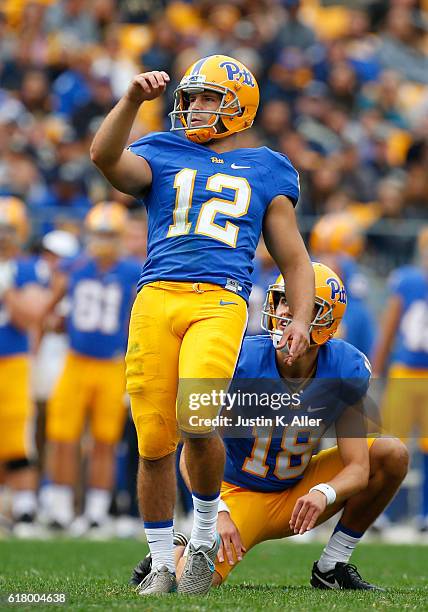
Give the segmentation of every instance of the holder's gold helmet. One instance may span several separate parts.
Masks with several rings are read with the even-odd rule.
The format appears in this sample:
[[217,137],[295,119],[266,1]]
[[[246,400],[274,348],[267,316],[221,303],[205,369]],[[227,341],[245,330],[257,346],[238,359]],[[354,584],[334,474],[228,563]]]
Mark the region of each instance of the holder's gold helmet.
[[[189,67],[174,93],[174,109],[169,115],[171,119],[171,130],[184,130],[187,138],[194,142],[202,144],[211,140],[222,138],[249,128],[253,123],[259,103],[259,88],[256,80],[250,71],[239,61],[225,55],[213,55],[199,60]],[[210,91],[220,94],[221,98],[219,106],[216,111],[207,110],[189,111],[189,94],[197,94],[205,91]],[[207,114],[207,123],[190,130],[192,113]],[[177,118],[181,125],[177,125]],[[222,129],[218,130],[222,123]]]
[[[324,264],[312,262],[315,275],[315,299],[314,316],[310,326],[310,334],[311,346],[323,344],[333,337],[346,311],[347,297],[346,291],[342,281],[336,273]],[[282,332],[278,327],[279,320],[290,324],[293,317],[275,315],[281,297],[286,297],[286,285],[281,274],[274,283],[268,287],[262,313],[261,327],[271,335],[275,348],[282,337]]]

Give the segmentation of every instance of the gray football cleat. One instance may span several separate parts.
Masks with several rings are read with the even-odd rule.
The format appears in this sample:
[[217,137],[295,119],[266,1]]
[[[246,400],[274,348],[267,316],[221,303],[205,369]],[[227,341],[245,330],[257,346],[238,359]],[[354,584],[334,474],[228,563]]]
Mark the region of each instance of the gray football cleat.
[[142,595],[163,594],[172,593],[177,591],[177,581],[174,573],[170,572],[166,566],[162,566],[151,571],[142,581],[137,589],[137,594]]
[[189,542],[186,561],[184,569],[178,584],[177,592],[181,594],[202,595],[207,594],[211,586],[215,566],[215,562],[220,543],[220,539],[218,534],[216,540],[210,548],[202,545],[196,548]]

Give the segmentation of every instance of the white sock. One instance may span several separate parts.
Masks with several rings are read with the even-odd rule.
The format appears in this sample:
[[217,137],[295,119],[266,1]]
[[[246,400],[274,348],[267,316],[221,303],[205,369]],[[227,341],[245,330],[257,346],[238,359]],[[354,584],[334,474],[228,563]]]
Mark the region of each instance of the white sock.
[[193,493],[192,496],[194,508],[194,518],[190,541],[194,547],[198,547],[202,545],[211,547],[216,539],[216,526],[218,513],[219,495],[211,496],[211,499],[203,498],[197,494]]
[[37,501],[35,492],[31,490],[14,490],[12,494],[12,515],[14,519],[16,519],[25,514],[32,515],[36,514],[37,505]]
[[62,525],[67,526],[71,523],[74,516],[73,503],[73,492],[71,487],[66,485],[60,485],[52,484],[50,486],[49,497],[51,506],[49,510],[49,516],[50,520],[56,521]]
[[343,526],[339,522],[335,529],[335,530],[325,548],[317,564],[320,571],[324,573],[334,568],[337,562],[347,563],[352,555],[354,549],[364,534],[351,531],[351,530]]
[[173,540],[173,520],[168,521],[156,522],[144,522],[145,531],[152,558],[152,568],[156,569],[162,566],[166,566],[170,572],[175,573],[174,549]]
[[106,521],[111,500],[111,495],[110,490],[90,488],[86,494],[85,515],[91,524],[93,522],[100,524],[104,523]]

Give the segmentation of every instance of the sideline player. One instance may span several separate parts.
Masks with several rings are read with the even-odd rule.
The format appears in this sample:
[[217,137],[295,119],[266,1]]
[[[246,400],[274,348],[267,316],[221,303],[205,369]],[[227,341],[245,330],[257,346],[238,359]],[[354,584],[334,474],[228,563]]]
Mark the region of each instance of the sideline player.
[[138,483],[139,502],[153,561],[153,570],[142,587],[141,594],[169,592],[177,588],[173,551],[173,516],[175,501],[174,453],[179,439],[178,426],[184,434],[200,433],[199,437],[187,436],[185,442],[194,506],[194,518],[187,565],[177,589],[181,593],[207,593],[212,580],[212,563],[217,553],[216,521],[225,454],[222,440],[210,427],[191,428],[186,424],[185,379],[201,384],[204,379],[231,380],[247,323],[247,305],[254,254],[261,232],[281,272],[289,278],[289,300],[295,315],[280,344],[289,347],[288,363],[292,364],[307,349],[313,299],[313,271],[297,226],[294,210],[299,194],[298,174],[286,157],[267,148],[239,148],[239,133],[252,125],[259,102],[258,85],[253,75],[241,62],[221,54],[200,59],[189,68],[174,93],[174,110],[170,113],[173,133],[153,133],[125,149],[140,104],[163,95],[170,77],[160,70],[136,75],[127,92],[103,122],[91,145],[91,158],[115,188],[144,200],[148,214],[148,252],[131,318],[127,358],[127,385],[139,442],[140,465]]
[[423,455],[423,475],[420,526],[420,531],[428,531],[428,225],[419,232],[418,243],[419,263],[414,266],[404,266],[394,271],[390,280],[390,296],[385,309],[382,326],[373,361],[374,372],[381,377],[388,368],[388,362],[391,357],[388,372],[388,382],[383,396],[381,409],[384,430],[407,440],[415,427],[420,436],[420,445]]
[[346,312],[339,330],[340,337],[359,349],[365,355],[370,356],[372,351],[375,337],[375,320],[368,303],[368,281],[361,267],[358,262],[358,258],[364,248],[364,239],[361,228],[356,220],[350,213],[342,212],[326,214],[319,219],[312,229],[309,242],[310,252],[314,259],[326,264],[336,272],[342,279],[347,289],[348,302]]
[[[285,383],[292,392],[301,391],[300,408],[289,411],[300,417],[323,417],[319,426],[287,426],[281,436],[264,435],[256,428],[254,437],[226,439],[227,458],[217,528],[222,540],[212,584],[220,585],[248,550],[260,542],[302,534],[328,519],[343,508],[343,513],[319,560],[313,564],[311,586],[323,589],[352,589],[373,590],[378,588],[362,579],[354,565],[349,563],[352,552],[368,528],[395,494],[407,470],[407,450],[399,440],[388,438],[367,439],[357,435],[364,429],[361,425],[361,413],[356,408],[366,394],[370,377],[370,366],[364,355],[345,341],[332,339],[345,312],[346,306],[346,293],[340,278],[325,265],[314,263],[316,290],[314,317],[311,327],[311,348],[291,366],[287,363],[283,352],[275,346],[292,317],[281,276],[268,290],[263,313],[263,327],[270,335],[246,337],[236,373],[235,383],[251,378],[261,378],[259,389],[263,389],[263,379],[270,384],[274,379]],[[337,446],[311,455],[320,438],[333,422],[336,428]],[[147,571],[148,558],[134,570],[133,583],[137,583]],[[177,547],[177,558],[183,554],[184,546]]]
[[[87,252],[70,264],[64,284],[69,302],[69,312],[66,323],[70,346],[63,370],[47,406],[47,428],[48,451],[47,464],[49,477],[52,483],[46,497],[51,502],[47,520],[53,528],[67,528],[74,517],[73,489],[78,479],[78,446],[88,417],[90,421],[92,443],[89,466],[88,487],[84,516],[72,528],[76,535],[90,529],[104,528],[110,505],[114,474],[115,446],[120,438],[126,414],[124,405],[125,377],[123,358],[126,346],[127,328],[132,301],[134,297],[140,270],[139,264],[121,256],[121,238],[126,224],[126,209],[115,202],[104,202],[96,205],[88,214],[85,223],[87,238]],[[50,307],[64,295],[64,291],[55,295]]]
[[28,228],[24,202],[14,197],[0,197],[0,429],[1,433],[0,450],[0,469],[4,474],[4,482],[12,491],[12,508],[13,532],[18,536],[32,535],[37,503],[36,496],[37,476],[34,464],[34,450],[31,438],[33,410],[30,389],[29,330],[39,322],[47,296],[43,289],[38,285],[34,263],[22,255],[21,246],[26,240]]

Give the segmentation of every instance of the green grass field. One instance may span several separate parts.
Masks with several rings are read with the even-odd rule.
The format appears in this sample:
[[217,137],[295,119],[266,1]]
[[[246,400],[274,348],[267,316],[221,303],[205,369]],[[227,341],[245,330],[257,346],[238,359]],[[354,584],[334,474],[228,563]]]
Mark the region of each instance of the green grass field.
[[[4,604],[4,595],[10,592],[31,593],[66,592],[68,597],[67,609],[84,611],[96,609],[103,610],[142,609],[156,611],[194,610],[250,611],[267,610],[306,610],[310,611],[341,610],[428,610],[428,546],[416,546],[369,544],[360,546],[355,552],[352,560],[365,578],[388,589],[386,593],[369,593],[318,591],[311,588],[308,582],[313,561],[319,557],[322,545],[318,544],[266,543],[253,550],[231,575],[227,584],[203,598],[172,596],[143,598],[137,596],[127,585],[132,567],[147,552],[144,544],[126,541],[96,542],[60,540],[46,542],[0,541],[0,592],[3,598],[1,610],[12,609]],[[18,605],[19,609],[55,610],[62,607],[38,604],[31,606]]]

